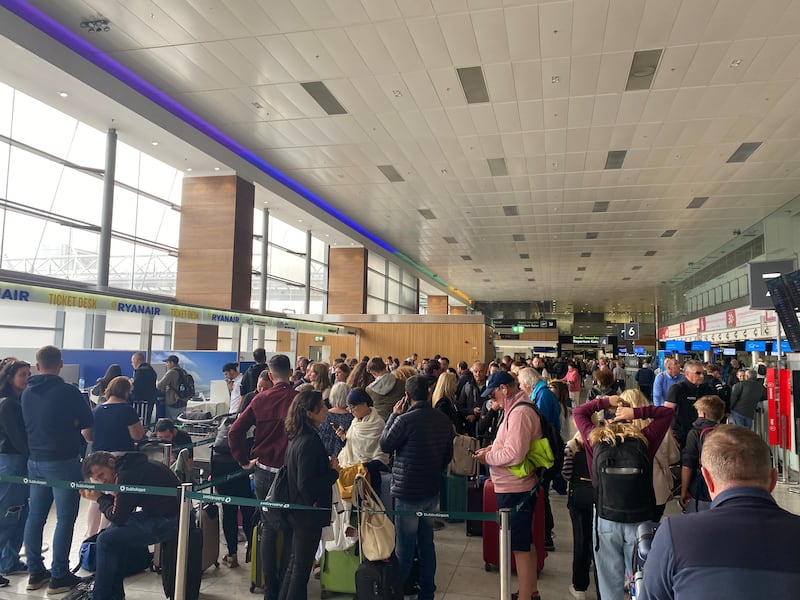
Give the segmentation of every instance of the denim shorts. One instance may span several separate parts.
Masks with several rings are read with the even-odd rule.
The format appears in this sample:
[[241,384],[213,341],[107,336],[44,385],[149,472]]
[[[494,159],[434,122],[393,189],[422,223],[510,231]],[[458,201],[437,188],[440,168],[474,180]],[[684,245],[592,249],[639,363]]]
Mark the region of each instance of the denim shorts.
[[510,517],[509,522],[511,538],[511,550],[521,552],[530,552],[532,547],[533,540],[532,535],[533,507],[535,504],[535,495],[531,496],[529,492],[519,492],[515,493],[496,493],[498,509],[505,508],[513,508],[526,497],[527,500],[514,515]]

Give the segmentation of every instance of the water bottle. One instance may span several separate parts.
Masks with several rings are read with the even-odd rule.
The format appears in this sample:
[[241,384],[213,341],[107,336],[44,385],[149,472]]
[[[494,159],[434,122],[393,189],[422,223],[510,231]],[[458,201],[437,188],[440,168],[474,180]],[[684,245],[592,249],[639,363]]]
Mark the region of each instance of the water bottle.
[[85,388],[85,380],[82,376],[81,378],[80,376],[78,384],[80,390],[83,391]]

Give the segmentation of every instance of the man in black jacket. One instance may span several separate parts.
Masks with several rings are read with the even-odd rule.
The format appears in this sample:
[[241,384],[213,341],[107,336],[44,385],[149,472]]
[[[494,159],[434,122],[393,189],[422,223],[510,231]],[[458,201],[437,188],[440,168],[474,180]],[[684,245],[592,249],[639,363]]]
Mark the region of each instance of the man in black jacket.
[[240,392],[242,397],[251,392],[256,390],[259,377],[264,370],[268,368],[266,356],[266,352],[264,348],[258,348],[253,351],[253,357],[256,364],[249,367],[243,376],[240,385]]
[[423,514],[437,511],[439,506],[439,491],[441,475],[452,458],[452,423],[446,415],[432,407],[429,396],[431,380],[424,376],[412,376],[405,383],[405,396],[396,403],[381,436],[380,445],[383,452],[394,453],[392,472],[391,494],[395,499],[395,509],[405,513],[396,517],[396,551],[400,566],[401,580],[405,581],[410,574],[415,548],[419,554],[420,564],[418,600],[433,600],[435,591],[435,550],[432,518]]
[[[81,490],[81,497],[98,503],[103,514],[112,525],[98,535],[97,542],[97,567],[92,600],[123,600],[125,596],[123,586],[123,566],[126,556],[132,547],[143,546],[164,542],[176,538],[178,529],[179,502],[177,496],[150,495],[119,492],[116,496],[94,490]],[[106,452],[96,452],[85,459],[82,466],[83,477],[98,483],[107,484],[176,488],[181,483],[167,465],[148,461],[143,453],[131,453],[118,457]]]
[[[131,363],[134,369],[134,374],[129,401],[134,402],[147,403],[146,413],[142,424],[147,428],[151,425],[153,417],[153,409],[156,405],[157,393],[156,384],[157,376],[155,371],[150,364],[146,362],[145,355],[143,352],[135,352],[131,358]],[[160,411],[157,411],[157,418],[163,418],[163,402]]]
[[679,446],[683,449],[686,443],[687,436],[698,416],[694,404],[701,397],[707,395],[716,395],[716,389],[712,386],[705,383],[705,374],[701,362],[690,360],[685,363],[684,368],[685,380],[670,387],[664,405],[675,411],[672,429]]

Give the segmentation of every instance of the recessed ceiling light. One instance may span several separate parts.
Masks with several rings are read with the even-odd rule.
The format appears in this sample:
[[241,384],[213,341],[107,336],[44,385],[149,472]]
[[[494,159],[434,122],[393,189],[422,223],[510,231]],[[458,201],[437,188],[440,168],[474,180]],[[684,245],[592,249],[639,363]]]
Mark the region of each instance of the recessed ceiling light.
[[193,169],[191,167],[187,167],[189,168],[186,168],[187,173],[188,172],[192,172]]
[[326,237],[330,237],[330,235],[326,233],[325,236]]
[[557,75],[555,75],[551,77],[551,83],[554,84],[558,84],[560,81],[560,77]]
[[263,107],[264,106],[260,103],[256,101],[255,101],[251,103],[256,109],[262,109]]
[[732,60],[729,66],[731,68],[736,68],[742,65],[742,61],[743,63],[742,59],[735,59],[733,60]]
[[69,96],[69,93],[65,91],[61,91],[57,93],[60,97],[65,98]]
[[159,142],[154,140],[154,141],[151,142],[151,145],[154,146],[158,146],[159,144]]
[[304,222],[303,221],[303,219],[298,219],[297,221],[300,223]]
[[220,167],[214,167],[214,171],[220,171]]

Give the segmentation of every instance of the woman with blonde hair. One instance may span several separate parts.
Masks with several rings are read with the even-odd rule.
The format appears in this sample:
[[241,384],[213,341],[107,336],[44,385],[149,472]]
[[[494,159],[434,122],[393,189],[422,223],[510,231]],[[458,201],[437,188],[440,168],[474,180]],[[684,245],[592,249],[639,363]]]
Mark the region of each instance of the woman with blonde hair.
[[[671,429],[668,429],[660,443],[654,456],[653,471],[653,484],[656,501],[656,507],[653,520],[659,521],[663,515],[666,504],[673,496],[673,478],[669,466],[680,462],[680,451]],[[652,405],[646,396],[639,389],[628,389],[620,395],[620,400],[632,408],[637,408]],[[634,419],[633,424],[640,429],[646,428],[653,419]]]
[[[637,507],[637,512],[650,515],[638,522],[624,522],[601,517],[605,507],[602,502],[605,487],[596,478],[593,462],[596,449],[601,447],[608,452],[608,447],[621,445],[631,440],[638,440],[647,450],[647,454],[651,462],[672,423],[673,411],[668,407],[648,406],[633,408],[618,396],[599,396],[573,409],[574,420],[584,442],[588,467],[601,500],[595,508],[595,558],[600,596],[605,600],[623,600],[623,583],[620,579],[629,572],[639,523],[652,519],[655,508],[655,494],[650,490],[650,498],[643,501],[647,504]],[[592,415],[599,411],[605,411],[610,408],[616,408],[615,417],[596,427],[592,421]],[[634,419],[653,419],[642,429],[634,423]],[[611,477],[610,468],[605,475]]]
[[396,378],[404,381],[418,374],[415,368],[411,366],[407,365],[403,365],[391,371]]
[[306,379],[313,385],[313,389],[321,393],[326,406],[330,406],[328,402],[332,384],[331,382],[328,364],[323,362],[314,362],[308,365],[306,373]]
[[460,434],[463,430],[460,414],[455,405],[455,392],[457,385],[456,375],[448,370],[439,375],[432,396],[432,403],[434,408],[444,413],[452,421],[455,434]]

